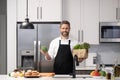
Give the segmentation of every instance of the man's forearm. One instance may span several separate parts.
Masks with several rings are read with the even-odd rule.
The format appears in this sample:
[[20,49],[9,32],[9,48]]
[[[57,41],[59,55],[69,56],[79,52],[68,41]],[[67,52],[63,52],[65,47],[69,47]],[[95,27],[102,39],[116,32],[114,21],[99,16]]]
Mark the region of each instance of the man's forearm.
[[51,58],[47,52],[45,55],[45,56],[47,60],[51,60]]

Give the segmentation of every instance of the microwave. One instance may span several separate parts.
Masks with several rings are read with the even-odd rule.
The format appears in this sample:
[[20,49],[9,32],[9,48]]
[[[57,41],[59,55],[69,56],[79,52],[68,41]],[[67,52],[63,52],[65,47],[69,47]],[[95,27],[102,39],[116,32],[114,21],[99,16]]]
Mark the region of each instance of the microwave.
[[120,42],[120,22],[100,22],[99,31],[99,41],[102,42]]

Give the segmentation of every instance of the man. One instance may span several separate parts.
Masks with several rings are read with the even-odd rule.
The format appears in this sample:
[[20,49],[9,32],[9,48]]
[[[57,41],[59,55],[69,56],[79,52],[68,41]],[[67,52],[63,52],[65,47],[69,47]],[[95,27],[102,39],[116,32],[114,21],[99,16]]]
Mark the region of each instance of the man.
[[[72,73],[73,67],[73,59],[72,52],[71,52],[73,48],[77,43],[78,42],[69,38],[70,27],[70,23],[67,21],[65,20],[61,22],[60,27],[60,37],[57,38],[51,41],[50,46],[48,52],[47,54],[47,52],[43,52],[41,49],[41,53],[46,56],[44,57],[48,60],[49,60],[53,59],[54,61],[54,72],[57,74],[68,74]],[[84,60],[82,59],[79,61],[81,62]]]

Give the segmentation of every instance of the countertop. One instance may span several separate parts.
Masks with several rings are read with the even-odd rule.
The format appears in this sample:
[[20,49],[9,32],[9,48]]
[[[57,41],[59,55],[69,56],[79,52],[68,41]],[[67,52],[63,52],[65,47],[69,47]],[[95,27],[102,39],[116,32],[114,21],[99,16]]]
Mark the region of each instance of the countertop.
[[95,70],[97,68],[95,67],[76,67],[76,70]]
[[[30,78],[18,77],[19,78],[10,77],[7,75],[0,75],[0,80],[106,80],[105,77],[97,78],[89,78],[89,75],[77,75],[76,78],[73,78],[65,75],[52,77],[44,77],[34,78]],[[84,78],[84,76],[87,76],[87,78]],[[118,79],[114,79],[116,80],[120,80],[120,78]]]

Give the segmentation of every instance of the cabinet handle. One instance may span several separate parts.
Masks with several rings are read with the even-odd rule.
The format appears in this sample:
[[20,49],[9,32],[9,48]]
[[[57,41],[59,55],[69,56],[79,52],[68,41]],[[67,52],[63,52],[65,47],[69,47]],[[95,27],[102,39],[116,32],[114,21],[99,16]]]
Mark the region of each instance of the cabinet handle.
[[42,19],[42,7],[40,7],[40,19]]
[[120,8],[116,8],[116,19],[119,20],[120,18]]
[[116,19],[118,19],[118,8],[116,8]]
[[80,30],[78,30],[78,43],[80,43]]
[[82,37],[81,41],[83,42],[84,40],[84,36],[83,38],[84,34],[83,29],[81,32],[81,39]]
[[118,8],[118,12],[117,17],[118,21],[120,18],[120,8]]
[[37,7],[37,19],[39,19],[39,7]]

